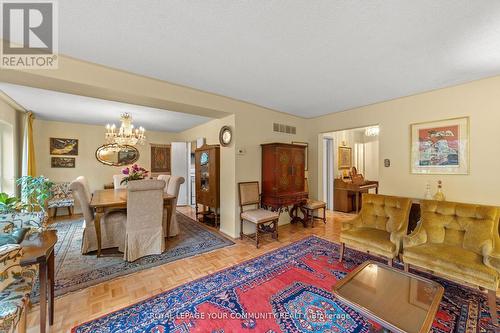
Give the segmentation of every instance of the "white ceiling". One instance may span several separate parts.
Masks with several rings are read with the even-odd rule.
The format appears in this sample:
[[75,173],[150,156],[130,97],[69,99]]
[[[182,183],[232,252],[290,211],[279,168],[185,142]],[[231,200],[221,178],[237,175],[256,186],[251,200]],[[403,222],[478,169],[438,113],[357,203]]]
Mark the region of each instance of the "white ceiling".
[[210,118],[182,113],[123,103],[75,95],[5,83],[0,83],[0,89],[15,101],[26,109],[34,112],[38,119],[90,124],[103,126],[110,122],[120,126],[120,115],[126,112],[130,113],[135,127],[143,126],[148,130],[158,131],[179,132],[190,128],[208,121]]
[[251,102],[307,118],[500,74],[500,0],[490,0],[249,0],[245,1],[223,0],[152,0],[148,1],[126,0],[59,0],[59,20],[60,52],[78,58]]

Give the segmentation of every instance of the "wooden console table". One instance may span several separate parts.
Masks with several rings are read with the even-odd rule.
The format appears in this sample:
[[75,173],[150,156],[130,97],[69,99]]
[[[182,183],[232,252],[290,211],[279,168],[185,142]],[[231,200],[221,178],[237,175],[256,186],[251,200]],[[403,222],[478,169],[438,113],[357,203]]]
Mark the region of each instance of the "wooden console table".
[[40,332],[46,332],[47,304],[47,293],[48,295],[49,325],[53,325],[54,317],[54,282],[55,277],[54,264],[54,247],[57,242],[57,234],[55,230],[48,230],[40,233],[33,234],[29,236],[20,244],[23,249],[23,255],[21,259],[21,266],[39,265],[40,295]]

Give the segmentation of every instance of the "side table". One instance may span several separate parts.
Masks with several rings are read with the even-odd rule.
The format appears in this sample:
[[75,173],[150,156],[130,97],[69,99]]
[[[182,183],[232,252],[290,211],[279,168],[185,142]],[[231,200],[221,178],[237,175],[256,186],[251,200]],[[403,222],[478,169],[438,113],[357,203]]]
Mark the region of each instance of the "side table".
[[54,254],[54,247],[57,242],[57,234],[55,230],[48,230],[37,234],[33,234],[27,237],[21,244],[24,253],[21,259],[21,266],[25,266],[39,264],[40,297],[40,333],[46,333],[47,306],[48,302],[49,318],[49,325],[53,325],[54,313]]

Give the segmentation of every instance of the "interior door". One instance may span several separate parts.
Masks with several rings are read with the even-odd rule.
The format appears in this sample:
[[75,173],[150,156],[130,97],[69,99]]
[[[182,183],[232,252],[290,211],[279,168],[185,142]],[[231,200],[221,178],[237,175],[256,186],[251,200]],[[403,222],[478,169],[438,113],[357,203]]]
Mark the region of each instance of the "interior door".
[[188,182],[190,163],[190,154],[187,142],[172,142],[171,147],[171,172],[172,176],[179,176],[184,178],[185,182],[181,185],[177,202],[177,206],[187,205],[188,201]]

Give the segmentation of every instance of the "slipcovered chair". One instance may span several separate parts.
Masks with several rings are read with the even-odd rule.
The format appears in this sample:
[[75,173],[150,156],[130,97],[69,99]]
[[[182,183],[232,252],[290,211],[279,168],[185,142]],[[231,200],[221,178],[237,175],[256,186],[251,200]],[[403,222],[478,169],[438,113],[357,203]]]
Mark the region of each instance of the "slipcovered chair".
[[165,181],[166,185],[165,189],[166,188],[168,187],[168,185],[169,181],[171,177],[171,175],[167,175],[161,174],[162,175],[158,175],[157,179],[160,180],[161,180]]
[[164,180],[139,180],[130,182],[127,187],[128,194],[127,201],[127,215],[125,244],[124,259],[130,262],[147,255],[160,254],[165,250],[165,241],[163,223],[163,199],[165,184]]
[[117,175],[113,175],[113,179],[114,189],[124,189],[128,186],[125,184],[121,184],[122,179],[126,177],[126,175],[122,174],[115,174]]
[[[94,223],[94,213],[90,205],[91,197],[85,177],[79,177],[70,184],[70,188],[79,201],[84,219],[83,230],[84,228],[81,251],[83,255],[97,250],[97,240]],[[118,251],[123,251],[124,247],[125,233],[125,226],[127,218],[126,213],[122,211],[112,211],[104,214],[101,220],[101,237],[102,241],[101,246],[102,249],[118,247]]]
[[475,285],[488,290],[488,301],[494,325],[498,323],[496,308],[496,292],[499,286],[500,268],[499,208],[495,207],[442,201],[424,200],[421,204],[421,219],[419,224],[412,234],[404,238],[402,259],[405,265],[405,270],[409,270],[410,265],[428,270],[449,279]]
[[401,248],[402,238],[406,235],[407,231],[411,202],[409,198],[398,197],[375,194],[364,193],[362,196],[362,208],[360,212],[354,219],[347,221],[342,224],[340,237],[341,247],[339,260],[342,262],[345,246],[380,256],[388,260],[388,264],[392,266],[394,258],[398,257]]
[[26,332],[26,327],[27,309],[29,302],[29,297],[38,273],[38,265],[33,265],[21,267],[20,262],[23,252],[21,246],[17,244],[0,245],[0,278],[0,333],[13,333],[17,326],[17,332],[22,333]]
[[[278,239],[278,231],[279,213],[271,211],[261,208],[261,203],[259,189],[259,182],[254,181],[252,182],[244,182],[238,183],[239,193],[240,215],[240,240],[245,237],[255,241],[256,245],[256,248],[259,248],[259,238],[260,234],[271,234],[273,239]],[[243,226],[244,221],[252,223],[255,227],[255,236],[253,237],[244,233]],[[252,206],[255,208],[244,211],[245,206]]]
[[72,209],[74,206],[74,199],[72,195],[71,191],[69,187],[70,183],[68,182],[63,182],[61,183],[57,183],[52,186],[51,191],[51,196],[47,203],[47,209],[54,209],[53,217],[56,217],[58,208],[67,208],[68,212],[68,215],[72,216]]
[[[165,187],[165,193],[172,195],[176,197],[174,201],[172,206],[171,217],[170,231],[169,236],[175,236],[179,234],[179,228],[178,223],[176,217],[176,208],[181,185],[186,181],[183,177],[175,176],[170,176],[168,183]],[[167,234],[166,230],[167,226],[167,211],[165,207],[164,216],[164,220],[163,224],[165,237]]]

